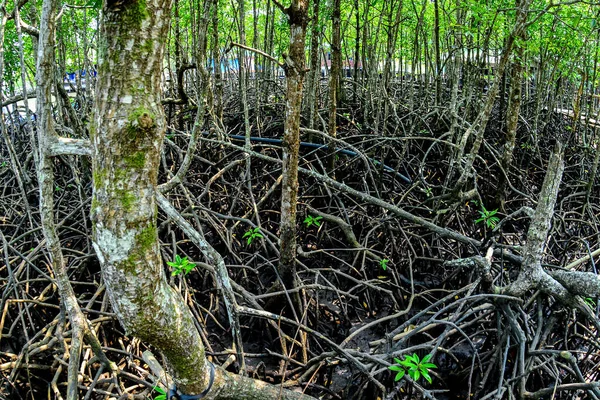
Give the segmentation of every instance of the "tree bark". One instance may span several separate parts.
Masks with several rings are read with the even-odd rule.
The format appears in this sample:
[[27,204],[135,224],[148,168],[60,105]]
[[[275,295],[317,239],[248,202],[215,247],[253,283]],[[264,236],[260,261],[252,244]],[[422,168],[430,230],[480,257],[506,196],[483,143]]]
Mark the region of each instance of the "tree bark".
[[328,173],[333,176],[335,165],[335,142],[334,140],[337,136],[337,114],[338,92],[341,70],[341,37],[340,33],[341,15],[341,0],[333,0],[332,23],[331,64],[329,86],[329,113],[328,132],[330,137],[328,149],[329,155],[327,165]]
[[285,117],[283,143],[282,190],[280,236],[280,272],[282,280],[287,289],[292,289],[295,285],[296,267],[295,263],[296,247],[296,214],[297,210],[298,180],[299,134],[303,82],[305,71],[305,38],[308,19],[308,0],[293,0],[290,6],[285,9],[289,17],[290,31],[290,43],[289,54],[285,58],[285,69],[287,84],[286,113]]
[[91,209],[93,225],[93,245],[102,267],[102,274],[113,309],[125,331],[156,347],[165,357],[168,369],[178,391],[187,395],[198,395],[207,390],[206,399],[233,399],[237,398],[270,399],[277,395],[285,399],[312,398],[305,395],[284,390],[215,368],[206,360],[204,347],[199,333],[194,325],[193,316],[181,295],[168,284],[162,263],[157,232],[157,180],[161,147],[167,124],[160,101],[161,70],[169,24],[170,0],[143,1],[139,0],[125,4],[108,2],[104,4],[100,48],[100,60],[92,129],[93,192]]
[[112,369],[117,369],[106,357],[97,338],[90,328],[86,318],[80,308],[68,276],[66,265],[54,219],[54,165],[53,156],[63,154],[74,147],[78,149],[82,142],[77,140],[59,138],[56,133],[52,110],[51,95],[55,80],[55,49],[56,17],[58,6],[58,0],[44,0],[39,35],[36,75],[37,111],[37,137],[31,136],[39,188],[39,207],[43,233],[52,264],[60,297],[72,325],[68,373],[67,400],[76,400],[78,396],[78,376],[80,355],[84,339],[90,344],[95,354],[103,364]]
[[156,226],[157,220],[157,208],[155,198],[161,147],[166,127],[160,96],[162,62],[170,21],[171,0],[133,1],[123,4],[109,0],[104,4],[99,49],[100,60],[91,135],[92,144],[93,190],[91,211],[93,224],[93,245],[102,266],[102,275],[115,313],[128,334],[136,336],[160,349],[165,356],[177,387],[187,394],[200,394],[209,384],[209,370],[200,336],[193,322],[193,317],[180,294],[168,285],[161,259]]
[[517,44],[511,72],[509,103],[506,115],[506,139],[501,160],[501,166],[505,172],[500,174],[500,178],[498,187],[499,203],[503,205],[506,194],[507,185],[505,184],[511,167],[516,140],[517,129],[520,112],[521,98],[521,91],[523,66],[522,59],[524,55],[524,49],[525,43],[523,35],[524,31],[519,38],[522,42]]
[[[308,126],[311,130],[315,128],[315,115],[318,110],[318,90],[321,74],[321,64],[319,55],[320,41],[319,14],[320,0],[313,0],[312,31],[310,55],[310,65],[311,71],[308,92],[308,108],[309,112],[308,121]],[[309,142],[313,142],[313,137],[309,134]]]

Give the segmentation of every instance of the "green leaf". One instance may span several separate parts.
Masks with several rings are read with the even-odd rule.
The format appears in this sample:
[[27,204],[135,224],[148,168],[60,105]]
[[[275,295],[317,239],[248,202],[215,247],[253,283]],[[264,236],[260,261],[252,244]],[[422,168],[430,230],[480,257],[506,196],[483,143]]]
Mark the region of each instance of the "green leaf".
[[413,353],[413,355],[407,355],[405,356],[405,360],[409,360],[413,362],[417,362],[418,360],[419,359],[415,359],[416,355],[416,354]]
[[396,382],[400,380],[405,374],[406,373],[404,369],[403,369],[397,373],[394,379]]
[[[413,373],[414,374],[410,376],[416,381],[420,378],[421,374],[419,370],[416,370],[412,371]],[[409,372],[410,374],[410,371]]]
[[421,370],[422,376],[430,383],[432,383],[432,379],[428,372],[429,371],[423,370]]
[[156,386],[152,388],[154,389],[152,390],[156,391],[161,394],[166,395],[166,391],[160,387],[158,386]]
[[437,368],[438,367],[434,364],[430,363],[422,363],[421,366],[422,368],[433,369]]
[[387,264],[389,261],[389,259],[381,259],[379,263],[381,268],[385,271],[387,270]]
[[[426,357],[425,355],[421,361],[422,363],[427,363],[430,359],[432,356],[431,354],[427,354]],[[421,364],[423,365],[425,364]]]
[[247,230],[243,236],[243,238],[245,238],[252,235],[252,231],[250,229],[248,232]]

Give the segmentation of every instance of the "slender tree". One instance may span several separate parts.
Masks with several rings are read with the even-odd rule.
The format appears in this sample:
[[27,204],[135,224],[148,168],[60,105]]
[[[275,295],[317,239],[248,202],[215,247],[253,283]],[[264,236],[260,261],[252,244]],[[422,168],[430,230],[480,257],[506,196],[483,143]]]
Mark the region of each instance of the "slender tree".
[[299,132],[303,85],[305,71],[305,45],[306,29],[308,21],[308,0],[292,0],[291,5],[285,8],[278,2],[280,8],[287,14],[290,28],[290,42],[289,53],[285,55],[284,67],[287,81],[286,100],[286,109],[283,140],[282,193],[281,206],[280,243],[280,272],[284,285],[289,289],[296,286],[296,222],[298,187]]
[[329,124],[328,122],[329,146],[328,173],[333,174],[335,163],[335,139],[337,135],[337,105],[339,97],[339,87],[342,63],[341,50],[341,35],[340,31],[341,19],[341,0],[333,0],[332,19],[331,63],[329,82]]
[[[114,311],[127,333],[153,345],[163,353],[178,392],[187,395],[205,395],[209,398],[240,398],[271,399],[281,394],[280,390],[242,376],[229,374],[208,362],[200,335],[194,324],[193,316],[181,295],[167,283],[162,263],[157,232],[157,181],[161,147],[166,128],[164,115],[160,100],[160,87],[162,63],[170,19],[171,0],[152,0],[124,4],[108,1],[104,4],[100,44],[100,60],[92,132],[93,194],[92,198],[93,244],[101,264],[103,277]],[[301,398],[301,394],[283,391],[284,398]]]

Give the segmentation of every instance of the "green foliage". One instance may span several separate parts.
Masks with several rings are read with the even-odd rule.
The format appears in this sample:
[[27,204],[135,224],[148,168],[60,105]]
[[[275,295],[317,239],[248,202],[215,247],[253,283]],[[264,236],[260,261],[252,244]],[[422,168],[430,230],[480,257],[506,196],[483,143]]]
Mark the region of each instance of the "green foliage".
[[532,144],[528,142],[525,142],[520,145],[521,149],[526,150],[524,151],[529,151],[533,150],[533,146]]
[[387,269],[387,265],[390,260],[386,258],[379,260],[379,265],[385,272]]
[[155,397],[154,396],[154,400],[167,400],[167,395],[166,391],[158,386],[156,386],[152,389],[155,391],[159,393],[159,395]]
[[418,381],[421,376],[430,383],[433,382],[428,370],[438,368],[435,364],[428,362],[431,358],[431,354],[426,355],[421,361],[417,354],[413,353],[413,356],[407,355],[405,356],[404,360],[400,360],[394,357],[395,364],[388,367],[388,369],[396,372],[395,381],[399,381],[407,372],[414,381]]
[[319,216],[315,217],[311,215],[308,215],[303,222],[306,226],[307,228],[314,224],[315,226],[319,227],[321,226],[321,222],[319,221],[324,217]]
[[247,231],[245,233],[242,238],[247,238],[247,244],[250,245],[253,241],[254,239],[259,238],[263,238],[263,236],[260,232],[260,227],[255,227],[257,228],[251,228]]
[[175,255],[175,259],[174,262],[167,262],[168,265],[173,268],[172,277],[180,274],[187,275],[195,267],[195,263],[190,262],[186,257],[182,258],[178,255]]
[[484,222],[487,227],[493,229],[497,224],[500,220],[499,218],[495,216],[497,214],[498,210],[487,210],[481,203],[481,206],[482,210],[478,212],[480,213],[481,217],[476,220],[475,219],[475,223],[479,223]]

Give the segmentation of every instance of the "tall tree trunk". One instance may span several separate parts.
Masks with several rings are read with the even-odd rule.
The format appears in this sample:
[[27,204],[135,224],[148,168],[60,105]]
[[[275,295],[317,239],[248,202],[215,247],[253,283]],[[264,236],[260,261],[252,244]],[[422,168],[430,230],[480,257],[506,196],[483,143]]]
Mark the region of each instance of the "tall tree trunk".
[[[354,63],[353,68],[353,97],[352,101],[356,106],[358,99],[358,78],[360,51],[360,0],[356,0],[354,5],[356,10],[355,23],[355,28],[356,32],[354,53],[353,60]],[[365,9],[368,10],[368,8]],[[365,13],[366,16],[366,10]]]
[[[56,133],[52,110],[52,90],[55,86],[55,48],[56,18],[58,7],[58,0],[45,0],[43,4],[39,38],[36,74],[37,124],[37,137],[31,137],[39,188],[39,207],[43,233],[51,260],[56,282],[61,299],[72,325],[68,374],[67,400],[76,400],[78,396],[78,376],[80,355],[84,339],[90,344],[96,355],[107,366],[111,365],[102,351],[100,343],[90,328],[86,318],[82,312],[68,277],[66,260],[63,254],[54,219],[54,165],[53,156],[71,152],[82,154],[89,154],[89,146],[85,146],[81,141],[59,138]],[[16,19],[20,18],[17,12]]]
[[[383,79],[381,79],[381,90],[383,99],[378,102],[377,115],[375,126],[375,131],[385,133],[390,105],[390,100],[389,95],[392,66],[394,62],[394,56],[396,48],[397,37],[399,29],[403,6],[403,0],[399,0],[397,10],[395,7],[395,2],[391,1],[389,6],[388,23],[389,28],[387,37],[386,56],[383,73]],[[379,129],[381,123],[384,125]],[[394,10],[396,12],[394,18]]]
[[218,23],[219,9],[219,0],[213,0],[212,29],[212,52],[214,80],[213,99],[214,97],[214,109],[213,122],[220,138],[220,136],[223,114],[223,83],[221,69],[221,56],[219,44],[219,27]]
[[170,18],[171,0],[136,1],[124,4],[108,0],[104,5],[99,48],[100,58],[91,136],[92,143],[93,191],[91,211],[93,224],[93,244],[101,264],[103,278],[115,313],[128,334],[134,335],[158,348],[165,356],[178,388],[188,394],[200,394],[209,384],[209,368],[200,336],[193,322],[193,317],[181,296],[167,283],[161,258],[157,232],[157,208],[155,197],[161,148],[166,126],[160,99],[161,71]]
[[[308,98],[308,106],[309,110],[308,125],[309,129],[315,129],[315,118],[318,107],[318,90],[321,74],[321,64],[319,55],[320,41],[319,14],[320,0],[313,0],[312,31],[310,57],[310,67],[311,69]],[[309,142],[313,141],[312,133],[309,137]]]
[[511,167],[516,140],[517,129],[520,112],[521,98],[521,92],[523,69],[523,60],[525,41],[523,35],[520,36],[521,42],[517,44],[511,72],[509,102],[506,114],[506,140],[501,160],[501,166],[504,172],[500,174],[498,187],[499,203],[503,205],[506,194],[507,185],[505,184]]
[[270,386],[214,367],[206,360],[203,343],[194,323],[194,318],[181,295],[168,284],[162,263],[157,232],[157,181],[161,147],[166,127],[160,96],[161,71],[169,24],[170,0],[136,1],[128,4],[107,2],[103,8],[100,49],[100,61],[92,130],[93,193],[91,209],[93,225],[93,244],[101,265],[103,277],[111,303],[119,321],[127,332],[154,346],[163,353],[178,391],[186,395],[206,394],[208,398],[235,398],[272,399],[280,395],[286,399],[297,399],[302,395]]
[[298,187],[299,132],[303,82],[305,71],[305,38],[308,19],[308,0],[292,0],[291,6],[284,10],[288,14],[290,27],[290,48],[285,60],[285,69],[287,84],[286,113],[284,127],[283,148],[281,218],[280,231],[280,272],[284,285],[289,289],[295,287],[296,275],[296,219]]
[[[11,166],[21,194],[24,209],[25,209],[30,220],[31,227],[33,227],[33,223],[30,218],[32,214],[29,206],[25,184],[28,178],[24,172],[6,128],[5,119],[0,117],[0,130],[7,148],[11,162]],[[6,1],[2,1],[0,5],[0,46],[4,46],[4,34],[6,23],[8,19],[8,15],[5,11],[5,5]],[[4,88],[4,51],[0,49],[0,88]],[[0,106],[3,101],[3,91],[0,89]]]
[[441,66],[440,43],[440,32],[439,9],[439,0],[434,0],[434,35],[435,57],[435,67],[436,69],[435,74],[436,92],[435,103],[437,107],[441,104],[442,96],[442,75]]
[[[249,118],[249,109],[247,96],[248,92],[248,58],[247,56],[248,52],[243,47],[238,48],[239,84],[241,99],[241,110],[244,117],[245,139],[245,144],[246,148],[250,148],[251,125]],[[241,0],[238,2],[239,8],[239,23],[238,30],[240,43],[244,46],[246,46],[246,29],[245,16],[246,12],[245,7],[245,0]],[[250,158],[246,156],[246,165],[247,173],[249,173],[250,167]]]
[[329,85],[329,118],[328,127],[329,141],[327,169],[329,174],[333,174],[335,163],[335,139],[337,135],[337,113],[338,91],[341,69],[341,37],[340,33],[341,17],[341,0],[333,0],[332,22],[331,65]]

